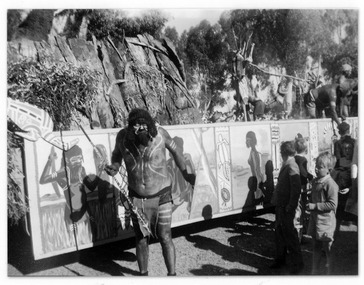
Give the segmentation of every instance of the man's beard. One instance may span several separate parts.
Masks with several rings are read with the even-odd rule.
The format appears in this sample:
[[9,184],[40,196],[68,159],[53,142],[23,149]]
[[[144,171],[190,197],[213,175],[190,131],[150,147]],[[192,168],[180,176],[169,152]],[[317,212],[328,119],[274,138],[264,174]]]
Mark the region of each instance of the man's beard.
[[139,133],[136,136],[136,145],[140,145],[140,144],[144,146],[148,146],[148,144],[151,139],[151,137],[148,131],[143,131]]

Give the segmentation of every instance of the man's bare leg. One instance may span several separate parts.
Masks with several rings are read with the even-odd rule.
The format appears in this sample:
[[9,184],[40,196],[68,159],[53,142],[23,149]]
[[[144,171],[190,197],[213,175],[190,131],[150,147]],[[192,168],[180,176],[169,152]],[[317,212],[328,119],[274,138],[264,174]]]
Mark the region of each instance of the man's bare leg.
[[137,260],[141,276],[142,275],[147,275],[148,273],[148,264],[149,254],[148,237],[140,238],[141,237],[136,237],[136,252]]
[[158,236],[162,249],[163,255],[169,276],[173,276],[176,275],[175,269],[176,259],[175,249],[172,238],[171,226],[172,216],[172,203],[170,202],[159,206],[158,230]]

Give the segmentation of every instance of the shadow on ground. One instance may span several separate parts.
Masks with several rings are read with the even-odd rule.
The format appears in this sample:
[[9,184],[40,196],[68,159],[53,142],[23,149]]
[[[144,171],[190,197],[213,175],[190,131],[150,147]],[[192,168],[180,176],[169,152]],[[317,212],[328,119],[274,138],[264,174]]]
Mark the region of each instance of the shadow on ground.
[[231,269],[227,270],[223,268],[217,267],[211,264],[205,264],[199,269],[190,271],[197,275],[280,275],[278,271],[273,271],[269,268],[269,264],[272,263],[274,254],[274,239],[273,222],[262,218],[253,217],[241,220],[228,219],[221,222],[220,226],[224,227],[226,232],[236,234],[228,239],[229,245],[223,244],[214,239],[205,237],[200,235],[189,235],[185,238],[197,248],[208,251],[212,251],[228,262],[238,262],[249,268],[249,270],[235,269]]
[[[26,275],[58,267],[63,267],[70,272],[71,275],[81,276],[78,272],[72,269],[69,265],[75,263],[79,263],[98,271],[113,275],[121,276],[125,274],[134,275],[139,275],[138,272],[122,266],[114,262],[114,260],[129,261],[136,262],[136,256],[132,253],[124,251],[133,247],[134,247],[134,239],[130,239],[120,242],[116,242],[79,251],[60,255],[39,260],[34,260],[32,250],[30,237],[25,232],[21,226],[13,226],[8,228],[8,263],[21,273],[16,275]],[[11,276],[11,273],[7,273]]]
[[[229,262],[238,262],[254,270],[229,269],[229,270],[210,264],[204,264],[198,269],[191,270],[191,274],[200,275],[289,275],[288,268],[272,269],[269,266],[273,261],[275,254],[274,231],[274,215],[268,214],[269,218],[259,217],[245,217],[237,219],[224,219],[213,222],[214,226],[223,227],[226,232],[239,234],[233,236],[228,239],[229,245],[223,244],[214,239],[203,236],[199,234],[191,235],[187,235],[186,239],[201,250],[212,251],[223,259]],[[332,247],[332,270],[331,275],[358,275],[358,235],[357,228],[349,229],[341,226],[338,236]],[[301,247],[304,262],[305,266],[299,275],[311,275],[312,253],[312,241],[311,237],[304,235],[302,240]],[[205,225],[201,232],[205,230],[209,229],[209,225]]]
[[[230,264],[230,268],[225,268],[216,262],[202,261],[199,268],[189,269],[190,273],[197,276],[252,275],[288,275],[287,268],[270,270],[269,266],[272,262],[275,254],[274,233],[274,214],[268,214],[255,217],[243,216],[239,215],[205,221],[184,226],[173,229],[173,238],[184,237],[186,241],[186,247],[192,256],[195,252],[194,247],[206,252],[211,251]],[[113,276],[119,276],[128,275],[137,276],[138,272],[134,270],[135,266],[128,266],[128,262],[136,262],[136,256],[128,250],[135,248],[134,238],[98,246],[80,251],[34,261],[33,257],[30,237],[26,235],[21,226],[9,227],[8,234],[8,264],[18,271],[15,275],[8,273],[9,276],[35,275],[48,269],[63,268],[73,276],[82,274],[72,268],[72,264],[79,263],[93,270]],[[358,275],[358,233],[357,228],[346,228],[342,226],[338,236],[332,247],[332,275]],[[310,275],[311,270],[312,252],[311,238],[304,235],[301,247],[305,265],[301,275]],[[205,230],[219,229],[218,233],[225,232],[228,239],[228,244],[219,242],[219,238],[212,236],[205,236]],[[235,268],[234,263],[240,263],[239,268]],[[127,267],[120,265],[126,262]],[[157,243],[155,239],[150,243]],[[96,276],[96,272],[90,271]]]

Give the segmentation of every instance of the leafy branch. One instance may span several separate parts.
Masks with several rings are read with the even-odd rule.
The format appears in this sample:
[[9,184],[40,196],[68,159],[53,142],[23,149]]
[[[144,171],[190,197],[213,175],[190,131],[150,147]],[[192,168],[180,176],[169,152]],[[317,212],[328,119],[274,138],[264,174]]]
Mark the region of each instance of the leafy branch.
[[[33,60],[22,60],[18,62],[9,62],[7,79],[8,89],[8,97],[32,104],[46,111],[52,118],[54,125],[54,131],[61,129],[65,130],[69,129],[72,119],[72,115],[77,111],[82,113],[90,119],[97,100],[98,85],[101,80],[101,75],[99,72],[67,63],[46,63],[42,64]],[[16,151],[23,148],[23,140],[13,133],[19,128],[10,121],[8,121],[7,151],[8,159],[8,216],[11,223],[18,223],[28,210],[27,201],[23,196],[17,177],[22,175],[16,164]]]
[[92,70],[67,63],[46,63],[42,64],[31,60],[24,60],[8,64],[8,75],[7,79],[8,87],[8,97],[32,104],[48,112],[54,122],[55,130],[62,128],[68,130],[71,123],[72,113],[77,110],[89,118],[95,105],[98,91],[98,83],[101,82],[101,74],[97,71]]

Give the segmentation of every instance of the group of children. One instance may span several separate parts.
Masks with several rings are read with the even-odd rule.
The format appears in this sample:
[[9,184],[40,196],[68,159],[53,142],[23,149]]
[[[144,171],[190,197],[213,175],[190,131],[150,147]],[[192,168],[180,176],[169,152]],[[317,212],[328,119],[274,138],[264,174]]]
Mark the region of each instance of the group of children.
[[[347,208],[348,200],[355,200],[357,193],[355,186],[357,182],[353,169],[357,174],[357,162],[353,158],[355,141],[350,135],[350,126],[344,121],[338,127],[341,138],[335,142],[334,155],[329,152],[321,153],[316,159],[315,170],[316,178],[308,172],[306,155],[307,153],[307,142],[302,136],[298,135],[293,142],[284,142],[281,147],[283,162],[276,189],[278,196],[274,202],[276,206],[276,237],[277,257],[271,268],[279,268],[282,264],[282,244],[278,244],[283,242],[285,249],[284,255],[292,255],[291,262],[292,274],[297,273],[303,268],[302,256],[300,250],[300,239],[297,233],[301,231],[303,227],[308,235],[312,236],[313,242],[313,251],[312,274],[331,274],[331,267],[330,252],[334,240],[340,228],[340,224],[349,210]],[[293,205],[297,205],[295,216],[292,221],[296,231],[294,235],[290,219],[287,223],[279,219],[279,208],[285,205],[284,219],[290,218],[289,208]],[[298,174],[300,178],[301,196],[297,199],[297,192]],[[290,194],[286,204],[276,200],[284,199],[283,191]],[[356,204],[356,218],[357,216],[357,200],[349,202]],[[301,222],[297,228],[297,217]],[[353,168],[353,161],[356,167]],[[304,223],[308,220],[308,225]],[[290,181],[286,184],[285,180]]]

